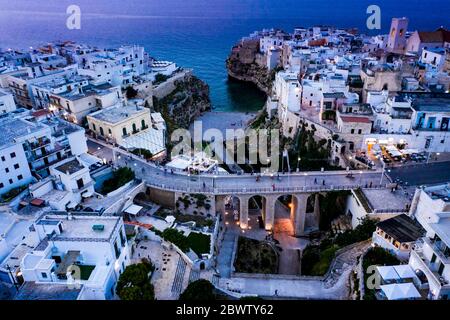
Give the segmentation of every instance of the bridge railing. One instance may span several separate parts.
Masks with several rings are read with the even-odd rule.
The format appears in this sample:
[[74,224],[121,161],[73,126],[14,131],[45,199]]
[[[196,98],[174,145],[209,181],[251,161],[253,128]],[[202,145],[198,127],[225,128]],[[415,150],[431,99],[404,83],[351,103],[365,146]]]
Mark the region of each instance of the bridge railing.
[[[154,188],[175,192],[190,193],[219,194],[250,194],[271,193],[275,194],[284,193],[306,193],[315,192],[338,191],[346,191],[361,188],[361,185],[340,185],[318,186],[290,187],[270,187],[248,188],[244,187],[240,188],[232,187],[234,188],[214,188],[206,186],[207,187],[183,187],[152,182],[147,184]],[[385,187],[381,185],[373,185],[364,189],[381,189]]]

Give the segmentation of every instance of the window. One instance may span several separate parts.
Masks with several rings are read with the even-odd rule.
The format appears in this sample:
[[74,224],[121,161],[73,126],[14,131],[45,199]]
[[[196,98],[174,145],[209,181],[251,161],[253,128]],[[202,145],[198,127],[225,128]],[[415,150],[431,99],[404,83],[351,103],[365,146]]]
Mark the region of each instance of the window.
[[143,118],[141,121],[142,129],[145,129],[146,126],[145,121]]
[[118,246],[117,244],[117,240],[114,244],[114,248],[116,257],[116,259],[118,259],[120,255],[120,251]]
[[80,189],[84,187],[84,183],[82,178],[80,179],[79,179],[75,182],[77,182],[77,186],[79,190]]
[[13,179],[9,179],[9,183],[12,184],[13,184]]
[[96,128],[95,124],[92,124],[92,127],[95,132]]
[[102,127],[100,127],[100,133],[103,137],[104,135],[104,131]]
[[47,277],[47,273],[43,272],[41,274],[42,278],[46,279]]
[[22,175],[18,175],[17,178],[19,181],[23,179],[23,176]]
[[356,129],[351,129],[351,134],[354,134],[355,130]]
[[15,163],[17,164],[14,164],[14,169],[19,169],[20,165],[19,167],[19,164]]
[[358,132],[358,134],[362,134],[362,129],[359,129]]
[[4,184],[2,183],[0,183],[0,189],[4,187]]
[[5,168],[5,172],[8,173],[9,173],[9,168]]
[[11,158],[15,158],[16,157],[16,153],[14,152],[13,151],[10,155]]
[[6,160],[4,156],[1,156],[1,160],[4,161]]
[[121,130],[123,131],[123,136],[126,136],[127,135],[127,131],[125,127]]

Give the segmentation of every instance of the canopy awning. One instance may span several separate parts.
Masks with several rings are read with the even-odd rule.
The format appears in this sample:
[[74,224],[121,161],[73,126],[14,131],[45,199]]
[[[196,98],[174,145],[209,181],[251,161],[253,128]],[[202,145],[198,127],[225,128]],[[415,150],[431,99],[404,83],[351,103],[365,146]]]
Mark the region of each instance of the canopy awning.
[[93,195],[93,191],[89,190],[86,190],[83,194],[82,192],[82,197],[84,198],[88,198],[92,196]]
[[398,300],[413,299],[420,298],[421,296],[417,289],[415,287],[412,283],[402,283],[398,284],[392,284],[379,286],[385,295],[388,300]]
[[406,279],[415,278],[416,276],[415,272],[414,271],[411,267],[410,265],[396,265],[398,266],[394,266],[394,268],[397,273],[402,279]]
[[129,206],[123,211],[130,214],[137,215],[143,207],[138,205],[133,204]]
[[72,209],[76,207],[77,205],[77,203],[71,201],[65,206],[69,209]]
[[35,198],[29,203],[35,206],[40,206],[44,204],[46,202],[42,199],[39,198]]
[[400,280],[400,277],[393,266],[377,266],[377,270],[379,274],[384,281],[396,280]]

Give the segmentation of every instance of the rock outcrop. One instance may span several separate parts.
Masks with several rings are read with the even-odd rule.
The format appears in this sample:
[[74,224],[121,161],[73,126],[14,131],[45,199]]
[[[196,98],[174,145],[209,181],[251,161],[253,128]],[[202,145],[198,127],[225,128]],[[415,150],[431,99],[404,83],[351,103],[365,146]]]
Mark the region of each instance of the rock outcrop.
[[242,81],[245,81],[253,83],[262,91],[268,95],[270,94],[275,73],[268,70],[266,66],[263,63],[263,57],[259,51],[259,39],[243,39],[238,45],[234,46],[226,62],[229,77]]
[[153,106],[155,111],[161,113],[166,122],[169,134],[177,128],[188,128],[191,123],[199,116],[203,113],[211,110],[211,104],[209,94],[209,86],[198,78],[190,73],[185,73],[185,76],[177,78],[173,83],[173,88],[163,96],[153,95]]

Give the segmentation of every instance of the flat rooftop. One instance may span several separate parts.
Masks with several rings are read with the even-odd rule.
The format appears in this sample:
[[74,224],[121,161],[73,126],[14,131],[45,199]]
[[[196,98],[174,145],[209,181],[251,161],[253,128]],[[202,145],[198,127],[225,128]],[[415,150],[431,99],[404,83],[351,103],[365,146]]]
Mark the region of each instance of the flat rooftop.
[[449,109],[450,101],[450,96],[447,98],[424,98],[416,99],[412,104],[412,108],[417,111],[439,112],[443,112],[450,113],[450,107]]
[[397,216],[383,221],[378,223],[377,227],[381,229],[396,240],[402,243],[413,242],[420,238],[424,235],[425,231],[420,224],[413,220],[405,214],[402,214]]
[[140,114],[148,112],[150,116],[150,109],[138,106],[134,106],[130,105],[124,106],[115,105],[115,106],[110,107],[100,110],[87,116],[101,121],[103,121],[112,124],[116,124]]
[[81,292],[82,286],[79,288],[70,288],[65,284],[45,283],[25,282],[21,288],[19,293],[16,295],[15,300],[76,300]]
[[362,189],[361,192],[363,196],[369,205],[372,210],[384,211],[403,210],[407,211],[408,206],[411,204],[411,198],[400,190],[393,192],[389,189]]
[[450,202],[450,185],[440,185],[442,186],[437,186],[426,188],[423,190],[434,200],[440,199],[446,202]]
[[[439,223],[433,223],[429,224],[430,226],[436,233],[443,242],[448,246],[450,246],[450,218],[449,216],[445,216],[440,218]],[[442,214],[440,215],[444,215],[446,214]]]
[[5,117],[7,118],[0,119],[0,128],[2,129],[2,133],[0,136],[0,148],[10,146],[16,144],[16,139],[33,134],[45,129],[43,125],[36,123],[32,123],[25,120],[9,117]]
[[[120,221],[122,217],[102,217],[91,215],[73,215],[70,221],[67,213],[56,213],[54,214],[45,214],[36,224],[44,224],[52,222],[59,223],[57,222],[62,222],[62,226],[63,232],[51,239],[53,241],[109,241]],[[104,227],[102,231],[93,230],[93,225],[101,225]]]
[[74,101],[85,98],[86,97],[94,95],[103,95],[111,93],[111,89],[115,87],[108,83],[104,83],[104,84],[95,85],[91,84],[82,88],[82,93],[77,92],[77,93],[68,92],[60,94],[56,94],[63,97],[68,100]]
[[64,163],[63,164],[56,167],[54,168],[57,170],[65,174],[69,173],[70,175],[75,173],[85,168],[85,166],[81,163],[80,163],[78,159],[75,158],[71,160]]
[[371,123],[370,119],[366,117],[362,116],[349,116],[339,115],[339,116],[343,122],[360,123]]

